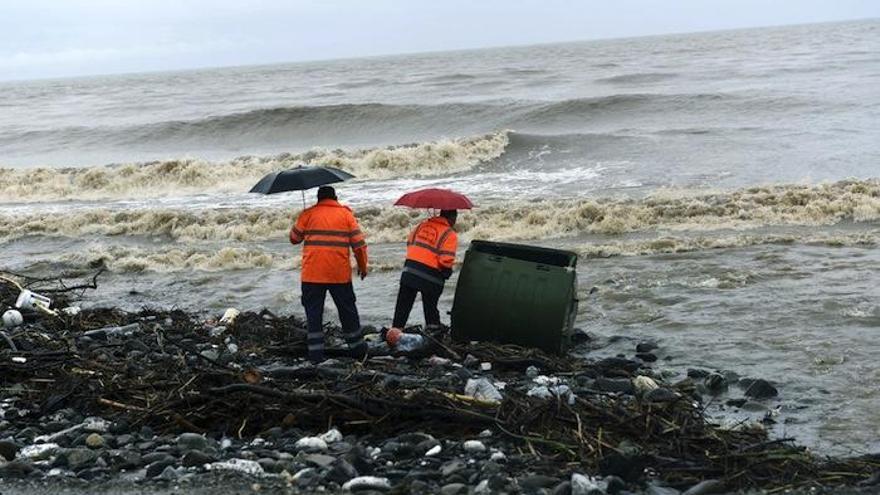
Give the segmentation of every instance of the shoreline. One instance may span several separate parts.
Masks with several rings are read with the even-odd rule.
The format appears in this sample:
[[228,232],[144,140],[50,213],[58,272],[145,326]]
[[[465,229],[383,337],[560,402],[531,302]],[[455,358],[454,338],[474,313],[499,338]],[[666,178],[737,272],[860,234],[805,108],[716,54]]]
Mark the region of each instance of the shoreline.
[[[0,475],[21,493],[39,493],[42,488],[132,493],[196,487],[219,477],[218,486],[300,493],[347,488],[429,493],[568,493],[573,484],[598,489],[600,493],[713,493],[738,490],[859,489],[880,467],[875,458],[822,459],[787,439],[772,439],[759,423],[727,428],[710,423],[702,407],[714,392],[736,384],[719,373],[697,373],[672,384],[652,369],[652,343],[640,343],[631,355],[596,360],[547,355],[534,350],[483,343],[459,343],[435,334],[432,347],[412,356],[396,354],[374,339],[368,360],[348,358],[336,328],[328,333],[328,362],[317,368],[304,363],[305,333],[300,317],[248,312],[224,326],[212,315],[151,310],[134,313],[105,308],[87,309],[74,316],[26,315],[26,324],[8,332],[19,352],[2,347],[0,362],[6,397],[0,406],[0,454],[14,453],[12,461],[0,464]],[[755,402],[776,394],[771,383],[758,379],[739,384]],[[9,290],[0,292],[0,301],[11,305]],[[588,346],[589,335],[580,333],[580,346]],[[701,483],[704,491],[686,492]]]

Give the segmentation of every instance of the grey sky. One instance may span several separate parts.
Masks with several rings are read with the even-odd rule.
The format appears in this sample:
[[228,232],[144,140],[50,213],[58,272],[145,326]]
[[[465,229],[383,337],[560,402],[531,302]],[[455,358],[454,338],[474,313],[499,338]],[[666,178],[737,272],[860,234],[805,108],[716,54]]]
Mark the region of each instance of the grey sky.
[[880,17],[880,0],[399,0],[2,0],[0,7],[0,80],[251,64],[575,40]]

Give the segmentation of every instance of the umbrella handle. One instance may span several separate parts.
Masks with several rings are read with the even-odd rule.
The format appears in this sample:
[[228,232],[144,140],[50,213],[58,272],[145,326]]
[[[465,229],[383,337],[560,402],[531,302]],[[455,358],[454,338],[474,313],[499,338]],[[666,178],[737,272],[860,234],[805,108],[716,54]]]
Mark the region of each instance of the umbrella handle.
[[304,190],[301,190],[302,195],[303,209],[304,211],[305,209],[305,199]]

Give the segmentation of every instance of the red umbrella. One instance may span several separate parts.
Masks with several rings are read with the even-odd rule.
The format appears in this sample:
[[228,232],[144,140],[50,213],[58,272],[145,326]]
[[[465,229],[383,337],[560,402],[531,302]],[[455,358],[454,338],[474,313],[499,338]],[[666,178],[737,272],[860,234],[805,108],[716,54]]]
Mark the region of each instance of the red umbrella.
[[464,195],[450,190],[434,188],[429,188],[405,194],[395,202],[395,205],[416,208],[427,208],[443,210],[448,210],[471,209],[475,205]]

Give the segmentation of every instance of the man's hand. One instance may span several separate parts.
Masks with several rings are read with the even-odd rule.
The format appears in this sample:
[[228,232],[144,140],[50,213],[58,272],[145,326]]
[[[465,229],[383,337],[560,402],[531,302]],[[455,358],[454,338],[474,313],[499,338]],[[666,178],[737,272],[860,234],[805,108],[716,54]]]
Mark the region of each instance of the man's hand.
[[359,275],[361,280],[365,279],[367,275],[367,270],[358,270],[358,275]]

